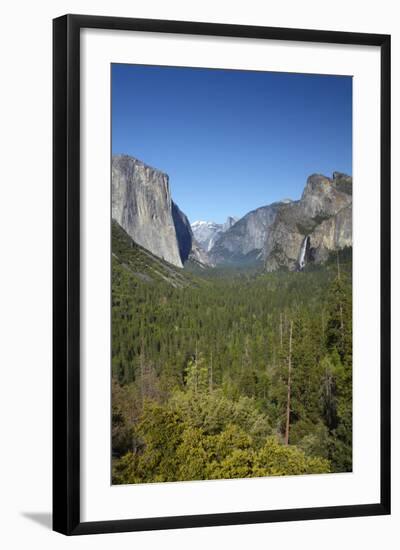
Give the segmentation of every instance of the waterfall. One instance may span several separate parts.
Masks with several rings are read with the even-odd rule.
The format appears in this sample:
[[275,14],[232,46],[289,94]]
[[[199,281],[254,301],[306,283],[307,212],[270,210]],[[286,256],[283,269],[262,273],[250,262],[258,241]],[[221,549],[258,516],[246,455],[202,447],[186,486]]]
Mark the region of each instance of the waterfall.
[[307,247],[309,243],[309,236],[306,236],[303,241],[300,251],[299,259],[298,262],[299,266],[299,270],[303,270],[306,264],[306,257]]

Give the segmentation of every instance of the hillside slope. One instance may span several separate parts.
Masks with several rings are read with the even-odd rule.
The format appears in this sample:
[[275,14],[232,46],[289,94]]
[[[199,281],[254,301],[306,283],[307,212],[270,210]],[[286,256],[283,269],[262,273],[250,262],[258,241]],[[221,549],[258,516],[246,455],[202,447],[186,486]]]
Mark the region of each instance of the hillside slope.
[[113,290],[120,287],[123,282],[136,285],[138,282],[153,283],[165,282],[176,288],[185,287],[195,283],[195,279],[191,275],[161,259],[133,241],[123,228],[114,220],[112,222],[112,266]]

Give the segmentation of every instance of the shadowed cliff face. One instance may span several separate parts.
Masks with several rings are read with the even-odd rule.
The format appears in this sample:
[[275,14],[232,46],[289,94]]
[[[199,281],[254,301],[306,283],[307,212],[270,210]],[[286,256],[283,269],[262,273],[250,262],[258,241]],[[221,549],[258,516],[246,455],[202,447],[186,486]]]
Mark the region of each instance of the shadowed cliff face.
[[187,217],[172,200],[172,215],[175,227],[177,237],[180,256],[182,263],[186,262],[190,254],[192,247],[193,236],[189,221]]
[[112,216],[134,241],[159,257],[178,267],[183,267],[172,211],[172,204],[169,186],[168,176],[162,172],[146,165],[137,159],[124,155],[113,156],[112,163]]
[[307,235],[308,258],[317,263],[323,263],[327,258],[330,251],[352,246],[352,177],[335,172],[332,179],[316,174],[309,177],[307,183],[300,200],[280,207],[266,237],[263,253],[267,271],[273,271],[284,266],[290,270],[302,269],[300,254]]
[[180,255],[183,264],[189,259],[206,266],[211,265],[210,260],[207,253],[197,241],[194,235],[189,221],[187,217],[172,200],[172,213],[176,231]]

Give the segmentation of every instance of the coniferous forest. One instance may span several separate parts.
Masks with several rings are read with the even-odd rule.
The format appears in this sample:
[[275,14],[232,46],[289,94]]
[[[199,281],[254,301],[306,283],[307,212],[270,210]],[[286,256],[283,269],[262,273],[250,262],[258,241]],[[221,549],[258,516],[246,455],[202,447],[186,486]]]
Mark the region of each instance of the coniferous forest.
[[179,269],[156,257],[133,242],[117,224],[112,225],[112,483],[117,484],[346,472],[352,470],[352,325],[351,248],[332,254],[326,265],[310,266],[299,272],[280,271],[266,274],[260,267],[199,269],[189,265]]

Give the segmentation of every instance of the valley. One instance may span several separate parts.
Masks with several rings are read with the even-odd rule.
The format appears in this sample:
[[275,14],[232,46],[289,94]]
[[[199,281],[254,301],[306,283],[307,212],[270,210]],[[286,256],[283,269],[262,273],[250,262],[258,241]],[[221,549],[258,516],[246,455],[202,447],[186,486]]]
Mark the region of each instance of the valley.
[[190,222],[171,197],[168,176],[129,157],[118,157],[113,163],[112,284],[112,442],[113,454],[112,483],[119,484],[344,472],[352,471],[352,290],[351,177],[335,173],[332,179],[311,175],[300,199],[259,207],[238,220],[232,217],[225,224]]
[[[309,234],[297,239],[299,250],[293,262],[270,271],[261,259],[263,247],[259,238],[260,226],[281,227],[289,219],[285,208],[296,208],[296,221],[304,215],[298,203],[284,202],[254,211],[242,223],[238,221],[225,228],[209,224],[190,224],[186,217],[172,201],[165,186],[156,209],[170,199],[170,218],[163,212],[164,220],[175,228],[175,240],[171,230],[169,244],[176,246],[174,254],[166,254],[147,240],[147,248],[137,242],[152,236],[143,223],[136,241],[114,219],[112,223],[112,411],[113,483],[117,484],[342,472],[352,470],[352,337],[351,246],[329,251],[317,262],[318,252],[312,250],[316,232],[308,227]],[[210,251],[225,249],[246,231],[257,247],[249,251],[244,245],[225,261],[210,262]],[[149,205],[126,204],[121,210],[123,219],[130,219],[128,212],[136,207],[139,217]],[[207,251],[201,246],[211,242],[216,233],[215,244]],[[196,225],[203,226],[203,238],[196,230]],[[246,250],[251,259],[245,262]]]

